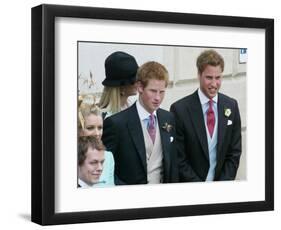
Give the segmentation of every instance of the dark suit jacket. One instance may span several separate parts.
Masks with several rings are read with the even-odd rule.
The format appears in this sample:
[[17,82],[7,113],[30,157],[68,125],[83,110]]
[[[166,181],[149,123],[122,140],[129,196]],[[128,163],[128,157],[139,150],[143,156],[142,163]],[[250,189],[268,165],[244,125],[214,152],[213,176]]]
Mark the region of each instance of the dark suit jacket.
[[[115,182],[117,184],[147,184],[147,171],[146,154],[143,133],[139,117],[137,112],[136,103],[127,109],[109,117],[104,122],[104,130],[102,139],[107,149],[113,153],[115,162],[115,175],[116,173]],[[162,144],[163,154],[163,182],[165,183],[178,182],[178,177],[176,153],[175,140],[175,124],[173,116],[170,112],[158,108],[157,113],[158,122]],[[162,128],[166,123],[171,124],[174,128],[169,132]],[[170,137],[174,138],[173,142],[170,142]]]
[[[192,94],[172,104],[170,111],[175,114],[177,138],[177,148],[179,164],[179,177],[180,181],[205,181],[209,167],[209,163],[208,144],[206,131],[203,114],[198,92],[197,91]],[[217,154],[217,163],[215,171],[215,176],[214,180],[234,180],[238,169],[241,152],[241,123],[239,110],[237,101],[220,93],[218,95],[218,131]],[[228,118],[225,114],[225,109],[230,109],[231,113]],[[228,124],[228,120],[230,120],[232,122],[232,124]]]

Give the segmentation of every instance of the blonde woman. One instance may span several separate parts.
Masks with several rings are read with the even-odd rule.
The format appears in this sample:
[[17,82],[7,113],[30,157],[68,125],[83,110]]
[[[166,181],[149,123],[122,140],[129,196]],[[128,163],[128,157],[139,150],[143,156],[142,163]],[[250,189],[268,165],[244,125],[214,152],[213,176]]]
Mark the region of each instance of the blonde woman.
[[[79,121],[78,125],[79,131],[79,135],[80,137],[87,136],[91,136],[95,138],[100,141],[102,136],[103,130],[103,122],[102,113],[100,109],[95,105],[83,104],[83,102],[80,106],[79,111]],[[104,157],[103,170],[99,180],[99,186],[113,186],[114,184],[114,159],[112,153],[108,151],[104,151]]]
[[134,57],[127,53],[119,51],[117,51],[108,56],[105,61],[105,73],[106,77],[102,84],[104,85],[104,89],[100,100],[99,105],[103,112],[103,117],[105,118],[109,116],[127,108],[133,104],[128,98],[137,94],[136,81],[136,74],[138,67],[138,65]]

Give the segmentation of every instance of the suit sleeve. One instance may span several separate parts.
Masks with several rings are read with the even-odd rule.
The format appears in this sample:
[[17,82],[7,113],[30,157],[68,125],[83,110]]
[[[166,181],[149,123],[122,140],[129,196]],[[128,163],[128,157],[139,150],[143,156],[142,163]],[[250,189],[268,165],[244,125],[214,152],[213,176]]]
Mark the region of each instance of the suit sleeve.
[[[178,165],[177,153],[176,146],[177,146],[176,139],[176,135],[175,128],[174,128],[172,133],[172,137],[174,137],[175,138],[172,144],[174,145],[172,149],[171,158],[171,181],[169,182],[174,183],[179,182],[179,178]],[[173,115],[172,113],[172,117],[171,122],[173,126],[174,127],[175,127],[175,120]]]
[[[104,121],[102,140],[108,151],[111,151],[114,157],[114,160],[116,157],[116,153],[117,155],[119,142],[118,128],[116,125],[116,120],[115,123],[111,117],[109,117],[104,120]],[[125,184],[123,181],[118,178],[116,174],[114,176],[115,184],[117,185],[121,185]]]
[[192,168],[189,161],[187,157],[187,151],[188,151],[185,147],[185,132],[184,127],[185,129],[181,116],[180,118],[180,113],[174,105],[172,105],[170,109],[170,111],[174,114],[176,126],[176,133],[177,157],[178,161],[179,181],[182,182],[193,182],[202,181],[201,179],[195,172]]
[[112,120],[111,116],[110,118],[109,116],[108,118],[104,120],[103,132],[102,139],[103,142],[106,147],[107,150],[112,152],[114,156],[118,147],[118,135],[117,128]]
[[234,180],[236,176],[237,170],[238,170],[241,153],[241,121],[240,114],[237,102],[235,100],[235,107],[234,112],[235,110],[233,121],[233,128],[232,132],[231,141],[226,154],[225,160],[220,176],[219,180]]

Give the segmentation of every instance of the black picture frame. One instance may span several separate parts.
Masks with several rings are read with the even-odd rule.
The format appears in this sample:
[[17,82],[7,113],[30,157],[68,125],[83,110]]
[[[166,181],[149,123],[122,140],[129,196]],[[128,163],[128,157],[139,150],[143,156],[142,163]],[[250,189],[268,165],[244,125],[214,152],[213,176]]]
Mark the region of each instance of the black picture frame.
[[[274,210],[274,204],[274,20],[272,19],[193,14],[134,10],[57,5],[41,5],[32,8],[32,193],[31,218],[33,222],[43,225],[64,224],[122,220],[187,216],[213,214],[232,213]],[[55,67],[55,17],[63,17],[130,21],[179,24],[186,24],[224,27],[252,28],[265,29],[265,126],[265,201],[255,201],[231,203],[187,205],[179,206],[148,208],[124,209],[114,210],[81,212],[61,213],[55,213],[55,137]]]

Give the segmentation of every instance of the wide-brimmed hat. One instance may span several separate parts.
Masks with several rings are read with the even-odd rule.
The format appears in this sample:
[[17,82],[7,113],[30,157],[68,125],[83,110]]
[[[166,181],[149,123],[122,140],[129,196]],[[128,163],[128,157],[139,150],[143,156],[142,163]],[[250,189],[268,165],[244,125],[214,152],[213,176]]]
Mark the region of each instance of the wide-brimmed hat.
[[105,61],[105,73],[106,77],[104,81],[101,83],[105,86],[120,86],[133,84],[136,80],[136,74],[138,67],[138,65],[134,57],[127,53],[119,51],[117,51],[108,56]]

